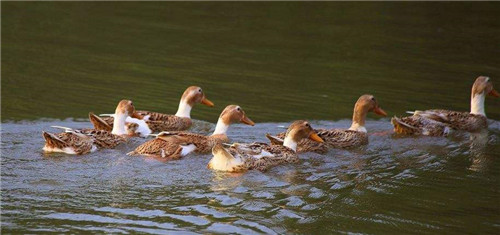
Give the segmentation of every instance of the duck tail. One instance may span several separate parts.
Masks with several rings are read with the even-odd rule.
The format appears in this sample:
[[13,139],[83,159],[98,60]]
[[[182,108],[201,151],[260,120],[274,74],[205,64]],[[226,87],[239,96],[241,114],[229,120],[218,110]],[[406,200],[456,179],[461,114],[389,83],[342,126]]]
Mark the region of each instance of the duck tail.
[[62,129],[66,132],[72,133],[76,132],[71,128],[62,126],[53,125],[55,126],[50,126],[53,128]]
[[414,132],[417,128],[413,127],[414,126],[409,125],[404,122],[399,118],[395,116],[391,119],[391,122],[394,127],[394,132],[402,134],[406,134]]
[[89,112],[89,119],[92,124],[96,130],[112,131],[112,127],[105,121],[100,117],[96,115],[92,112]]
[[267,133],[266,132],[266,136],[270,141],[272,145],[283,145],[284,141],[283,139],[279,138],[276,136],[272,136],[271,134]]
[[128,156],[134,156],[139,154],[134,150],[135,151],[131,151],[126,154]]
[[45,140],[46,145],[51,147],[54,148],[59,148],[61,149],[68,146],[68,144],[64,141],[62,140],[54,134],[47,132],[43,131],[42,135]]

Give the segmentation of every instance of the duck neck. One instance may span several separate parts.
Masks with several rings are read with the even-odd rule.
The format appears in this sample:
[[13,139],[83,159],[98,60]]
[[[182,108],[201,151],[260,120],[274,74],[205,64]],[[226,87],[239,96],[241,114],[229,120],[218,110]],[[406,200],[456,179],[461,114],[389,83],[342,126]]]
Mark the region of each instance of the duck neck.
[[364,132],[366,133],[367,131],[365,127],[365,122],[367,114],[368,113],[364,110],[358,110],[356,106],[353,113],[352,123],[351,127],[348,129],[351,130]]
[[484,92],[480,94],[471,95],[471,114],[476,114],[486,116],[485,111],[484,104],[485,96]]
[[226,134],[227,131],[229,127],[229,124],[225,123],[223,119],[221,118],[219,118],[214,131],[212,135],[222,134]]
[[119,135],[124,135],[128,133],[125,128],[126,121],[127,115],[124,113],[115,113],[113,124],[112,134]]
[[296,152],[297,146],[297,142],[290,136],[286,136],[283,143],[283,146],[285,146],[291,149],[295,152]]
[[177,113],[174,115],[180,117],[190,118],[190,113],[192,108],[193,107],[184,100],[182,98],[181,101],[180,101]]

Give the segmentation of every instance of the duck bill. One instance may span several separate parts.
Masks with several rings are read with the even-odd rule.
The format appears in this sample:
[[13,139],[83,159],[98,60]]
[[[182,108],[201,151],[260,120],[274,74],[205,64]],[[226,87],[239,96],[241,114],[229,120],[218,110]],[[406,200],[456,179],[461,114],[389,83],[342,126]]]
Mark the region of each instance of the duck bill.
[[325,141],[315,133],[311,133],[313,134],[310,134],[309,139],[313,140],[317,142],[323,143]]
[[494,97],[500,97],[500,93],[494,89],[493,89],[487,94]]
[[372,111],[376,114],[381,116],[385,116],[383,117],[387,116],[387,114],[384,110],[379,107],[377,107]]
[[214,103],[204,97],[201,101],[201,103],[207,106],[212,107],[214,106]]
[[245,124],[253,126],[255,125],[255,123],[245,115],[240,121]]

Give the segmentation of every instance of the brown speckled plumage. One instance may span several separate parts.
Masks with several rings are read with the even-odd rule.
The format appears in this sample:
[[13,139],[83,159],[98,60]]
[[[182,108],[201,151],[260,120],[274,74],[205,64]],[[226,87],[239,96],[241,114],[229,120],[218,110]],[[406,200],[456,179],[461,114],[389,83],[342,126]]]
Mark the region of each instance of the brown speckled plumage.
[[79,130],[75,130],[80,132],[91,137],[98,148],[110,149],[114,148],[120,144],[124,143],[128,140],[124,137],[112,134],[110,131],[99,130],[89,129],[83,129]]
[[[192,125],[192,121],[190,117],[188,112],[187,116],[179,116],[155,112],[147,111],[135,111],[131,117],[144,120],[152,132],[171,131],[183,131],[189,129]],[[200,103],[212,107],[213,103],[206,98],[204,93],[200,87],[196,86],[189,86],[184,92],[181,98],[181,104],[185,104],[191,106],[189,107],[194,107],[195,104]],[[104,117],[103,119],[107,124],[112,126],[114,119],[113,117]]]
[[[215,145],[212,151],[213,156],[208,165],[208,168],[219,171],[234,172],[240,172],[253,169],[263,171],[277,165],[291,163],[297,163],[299,159],[296,153],[295,149],[297,142],[305,138],[309,138],[320,142],[324,142],[314,131],[308,122],[303,120],[299,120],[292,123],[289,127],[283,145],[271,145],[257,142],[249,144],[243,144],[237,143],[233,144],[227,149],[220,144]],[[281,140],[273,139],[277,143],[281,143]]]
[[176,160],[181,158],[182,147],[178,144],[169,143],[168,141],[158,138],[150,140],[143,144],[139,146],[133,151],[127,154],[130,155],[138,155],[149,156],[153,157],[166,158],[170,160]]
[[92,112],[89,112],[89,119],[92,124],[94,127],[94,129],[99,130],[112,131],[113,123],[112,121],[111,124],[107,123],[104,119],[96,115]]
[[488,123],[484,109],[484,103],[486,96],[500,97],[500,94],[494,89],[489,77],[484,76],[480,76],[476,78],[471,90],[471,112],[460,112],[440,109],[436,109],[421,111],[414,111],[412,116],[401,118],[394,117],[392,121],[395,133],[410,134],[419,134],[435,136],[446,136],[450,129],[472,132],[478,132],[487,128]]
[[461,130],[471,132],[476,132],[481,130],[487,128],[488,125],[486,117],[482,115],[474,114],[467,112],[460,112],[447,110],[437,109],[432,110],[421,111],[416,115],[424,116],[428,118],[436,121],[445,123],[453,129],[457,130]]
[[218,143],[226,143],[230,141],[227,136],[222,134],[218,135],[206,136],[198,134],[185,132],[169,132],[170,135],[165,137],[152,139],[139,146],[133,151],[133,155],[139,155],[160,156],[162,155],[162,151],[168,155],[172,152],[177,150],[181,144],[194,144],[196,147],[195,152],[200,153],[209,153],[213,147]]
[[[349,148],[353,148],[368,144],[368,136],[365,127],[365,123],[368,112],[373,112],[378,115],[386,116],[385,111],[379,106],[378,102],[373,95],[366,94],[359,97],[354,106],[352,122],[351,128],[347,129],[319,129],[315,130],[318,135],[325,142],[321,143],[307,139],[303,139],[298,142],[297,152],[307,152],[326,153],[329,148],[340,148],[344,149]],[[286,133],[278,133],[277,137],[281,139],[285,138]],[[274,144],[273,141],[270,142]]]
[[[329,148],[353,148],[368,144],[368,137],[367,133],[358,131],[343,129],[333,129],[329,130],[321,129],[317,129],[316,132],[324,141],[324,143],[320,143],[309,139],[302,139],[298,144],[297,148],[297,152],[307,152],[326,153]],[[285,136],[285,132],[277,134],[277,137],[283,140]]]
[[45,140],[45,144],[44,149],[48,148],[49,149],[60,149],[71,148],[75,153],[79,155],[84,154],[91,152],[93,145],[93,139],[89,137],[80,135],[73,133],[69,133],[65,132],[56,134],[49,133],[44,131],[42,134]]
[[[159,113],[144,111],[138,111],[136,112],[142,115],[145,114],[147,115],[150,114],[157,117],[158,118],[152,118],[152,116],[146,121],[146,123],[152,132],[171,131],[181,131],[189,129],[192,125],[192,122],[190,118],[182,117],[178,117],[174,115],[163,114]],[[103,117],[102,119],[109,125],[113,125],[114,117]]]
[[[260,143],[256,142],[251,144],[241,144],[233,145],[228,148],[221,147],[223,145],[218,144],[214,151],[226,151],[230,154],[236,158],[240,158],[244,163],[241,165],[234,166],[231,170],[228,170],[228,172],[241,172],[249,170],[254,170],[265,171],[275,166],[285,164],[294,163],[298,163],[299,159],[296,153],[291,149],[287,147],[280,145],[269,145],[265,143]],[[264,151],[273,155],[271,156],[265,156],[255,157],[263,153]],[[209,164],[208,168],[211,168],[210,163]]]
[[446,124],[436,121],[420,116],[415,115],[413,116],[404,117],[400,118],[394,117],[391,119],[391,123],[393,124],[395,132],[400,134],[411,135],[416,135],[439,136],[447,136],[449,133],[449,128]]

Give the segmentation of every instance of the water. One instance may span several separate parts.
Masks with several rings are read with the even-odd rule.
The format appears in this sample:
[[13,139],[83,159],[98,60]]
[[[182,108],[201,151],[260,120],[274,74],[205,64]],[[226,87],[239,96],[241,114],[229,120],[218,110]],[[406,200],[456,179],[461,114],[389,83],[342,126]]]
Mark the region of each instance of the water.
[[332,150],[327,155],[302,154],[300,164],[276,167],[265,173],[251,171],[245,174],[216,173],[205,168],[211,155],[195,155],[167,163],[140,157],[129,157],[124,154],[146,140],[136,139],[115,149],[79,156],[42,153],[41,130],[55,131],[50,126],[90,127],[84,118],[88,111],[110,113],[121,98],[132,99],[137,108],[174,113],[183,90],[190,85],[200,85],[216,107],[195,106],[191,115],[197,120],[191,131],[207,134],[211,132],[221,110],[228,104],[237,103],[243,107],[256,126],[234,125],[228,131],[232,140],[241,142],[266,141],[263,134],[281,132],[294,119],[308,119],[318,128],[348,128],[354,101],[363,93],[373,93],[389,115],[402,115],[409,109],[441,108],[469,110],[470,86],[477,75],[489,75],[495,84],[500,84],[500,49],[499,3],[226,3],[2,2],[2,144],[1,149],[2,233],[67,232],[151,233],[180,232],[207,233],[368,233],[500,233],[500,227],[500,138],[500,101],[488,98],[485,106],[491,124],[487,132],[474,135],[457,133],[447,138],[402,138],[394,135],[388,118],[379,119],[370,113],[367,125],[371,144],[355,150]]
[[[265,173],[251,171],[245,174],[216,173],[205,168],[211,155],[193,155],[181,160],[164,163],[141,157],[131,157],[124,155],[144,140],[136,139],[114,150],[106,150],[79,157],[56,154],[42,154],[40,130],[49,130],[48,126],[56,124],[78,127],[88,127],[88,123],[69,120],[9,123],[3,125],[2,146],[2,231],[9,232],[57,231],[62,232],[138,232],[159,233],[179,231],[201,232],[276,233],[357,232],[361,233],[408,232],[435,232],[442,233],[471,232],[498,233],[500,206],[498,202],[500,167],[498,163],[500,122],[493,121],[490,132],[472,142],[467,134],[456,134],[449,138],[399,138],[386,131],[391,128],[387,119],[370,121],[367,127],[370,131],[370,145],[352,151],[334,150],[326,155],[302,154],[300,164],[276,167]],[[253,127],[237,125],[231,127],[229,133],[234,141],[265,141],[265,132],[275,133],[283,130],[279,126],[289,123],[262,123]],[[311,122],[316,127],[346,127],[349,123],[348,119],[331,123],[327,121]],[[197,121],[194,129],[202,133],[211,133],[215,125]]]

